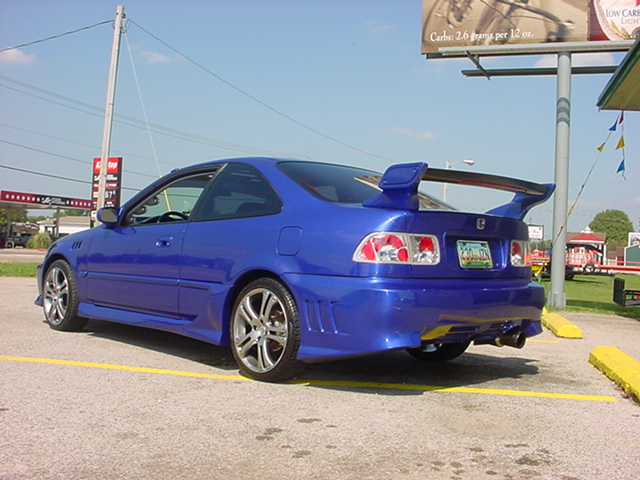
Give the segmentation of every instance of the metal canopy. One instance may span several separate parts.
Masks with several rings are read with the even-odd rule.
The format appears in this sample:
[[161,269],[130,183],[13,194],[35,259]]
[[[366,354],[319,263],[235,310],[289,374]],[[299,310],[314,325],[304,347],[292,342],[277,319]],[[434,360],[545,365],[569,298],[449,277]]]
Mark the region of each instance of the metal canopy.
[[601,109],[606,110],[627,110],[640,111],[640,38],[638,38],[621,63],[601,94],[597,102],[597,106]]

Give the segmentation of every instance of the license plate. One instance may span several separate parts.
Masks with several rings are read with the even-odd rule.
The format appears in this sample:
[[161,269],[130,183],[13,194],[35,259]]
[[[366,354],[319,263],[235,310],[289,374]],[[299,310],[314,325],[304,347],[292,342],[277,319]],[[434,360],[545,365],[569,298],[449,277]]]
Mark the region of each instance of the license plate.
[[493,264],[489,247],[488,242],[485,241],[457,240],[457,251],[460,265],[462,268],[477,269],[488,269],[493,267]]

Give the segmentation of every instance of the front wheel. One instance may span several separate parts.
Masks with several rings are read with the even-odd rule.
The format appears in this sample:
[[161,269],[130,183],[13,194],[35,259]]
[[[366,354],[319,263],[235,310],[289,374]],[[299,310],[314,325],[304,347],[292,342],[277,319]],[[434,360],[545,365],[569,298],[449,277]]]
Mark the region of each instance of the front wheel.
[[77,313],[79,301],[79,297],[74,275],[71,267],[65,260],[56,260],[51,265],[46,272],[43,287],[43,307],[46,320],[50,327],[56,330],[67,331],[77,331],[82,329],[87,323],[87,319],[78,316]]
[[451,360],[463,354],[471,343],[469,342],[462,342],[458,343],[441,343],[427,344],[420,347],[407,349],[407,352],[417,359],[423,361],[429,362],[446,361]]
[[242,372],[246,375],[257,380],[272,382],[285,381],[301,373],[303,367],[297,356],[300,343],[300,331],[298,309],[291,293],[279,282],[270,278],[264,278],[255,281],[246,286],[237,297],[232,313],[230,325],[232,352]]

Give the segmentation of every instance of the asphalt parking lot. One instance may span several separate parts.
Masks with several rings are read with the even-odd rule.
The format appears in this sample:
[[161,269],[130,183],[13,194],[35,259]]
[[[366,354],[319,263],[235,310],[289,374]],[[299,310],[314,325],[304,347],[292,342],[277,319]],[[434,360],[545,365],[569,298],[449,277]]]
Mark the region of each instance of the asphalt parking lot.
[[567,313],[567,318],[583,329],[583,340],[558,339],[549,332],[529,341],[523,350],[473,345],[464,356],[446,365],[423,365],[404,352],[392,352],[368,358],[311,365],[294,384],[265,384],[241,378],[228,350],[170,334],[92,320],[82,333],[61,333],[48,328],[38,307],[32,304],[37,292],[33,278],[0,278],[0,480],[75,479],[356,479],[500,479],[629,480],[638,478],[640,463],[640,406],[588,362],[589,351],[598,345],[613,345],[640,360],[640,321],[620,317]]

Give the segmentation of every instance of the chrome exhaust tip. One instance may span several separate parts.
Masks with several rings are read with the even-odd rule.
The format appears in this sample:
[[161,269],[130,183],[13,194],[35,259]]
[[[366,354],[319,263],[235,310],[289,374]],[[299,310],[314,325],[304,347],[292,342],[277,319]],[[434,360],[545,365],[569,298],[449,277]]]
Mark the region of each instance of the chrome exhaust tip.
[[474,343],[477,345],[493,345],[499,347],[507,346],[519,349],[523,348],[526,342],[526,335],[521,332],[506,335],[493,339],[475,341]]

